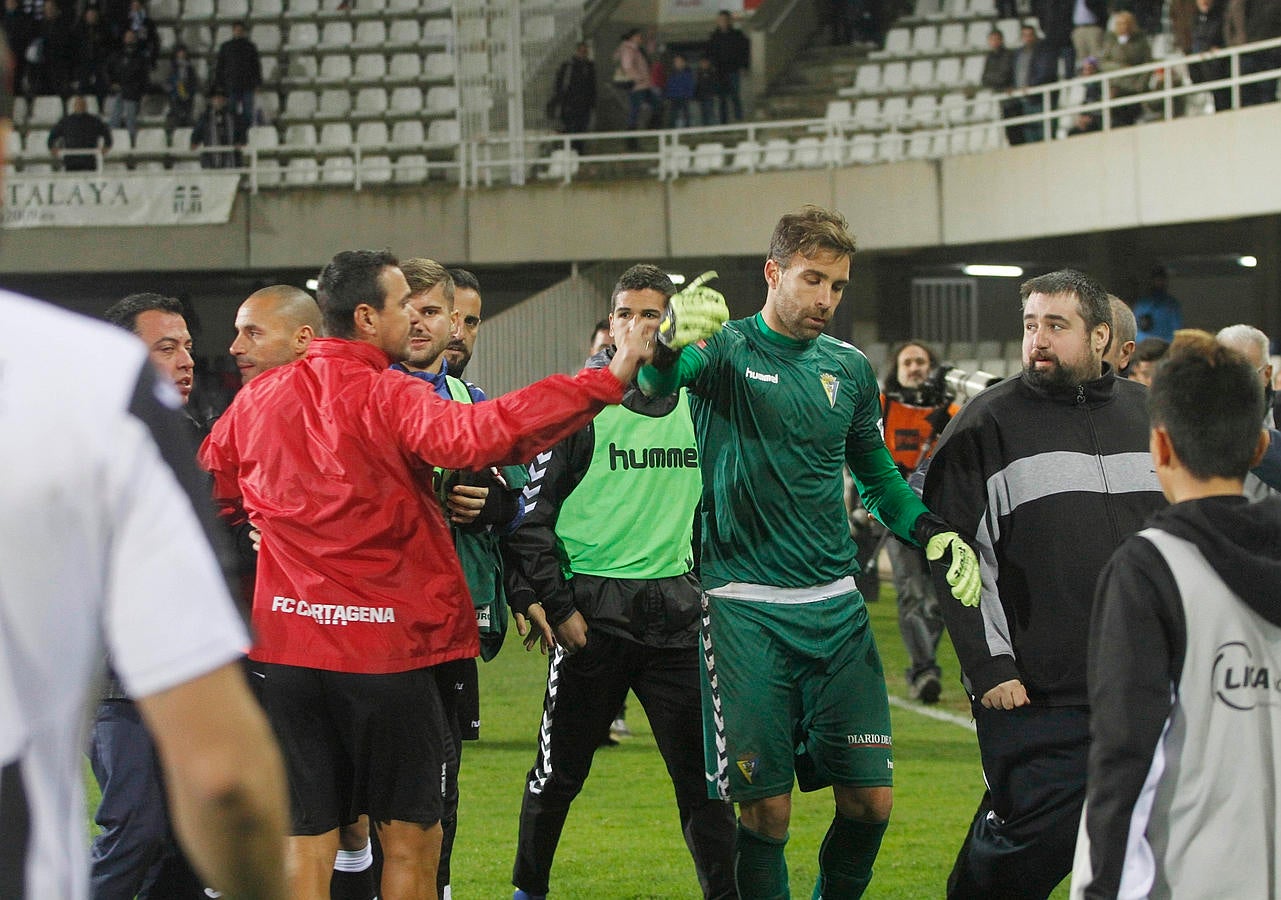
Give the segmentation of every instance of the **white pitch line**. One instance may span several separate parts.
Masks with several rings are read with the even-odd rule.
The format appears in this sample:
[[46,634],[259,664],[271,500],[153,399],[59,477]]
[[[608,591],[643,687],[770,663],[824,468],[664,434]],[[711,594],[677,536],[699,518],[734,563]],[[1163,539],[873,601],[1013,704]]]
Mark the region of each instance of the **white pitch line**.
[[893,695],[889,695],[889,701],[890,705],[930,718],[951,723],[975,733],[976,729],[973,720],[945,710],[937,709],[917,703],[913,703]]

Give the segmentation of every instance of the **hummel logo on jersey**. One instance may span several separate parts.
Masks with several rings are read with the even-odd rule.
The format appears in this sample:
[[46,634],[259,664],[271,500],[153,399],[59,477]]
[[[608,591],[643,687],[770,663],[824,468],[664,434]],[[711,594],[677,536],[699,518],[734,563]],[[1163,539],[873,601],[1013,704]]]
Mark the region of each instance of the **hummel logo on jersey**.
[[777,384],[779,383],[779,376],[776,374],[766,374],[757,372],[749,368],[745,368],[745,375],[748,379]]
[[820,374],[820,381],[829,400],[830,406],[834,408],[836,398],[839,387],[839,380],[834,376],[827,373]]
[[698,468],[697,450],[693,447],[655,447],[635,449],[620,448],[612,441],[609,446],[609,463],[611,471],[634,469],[657,468]]
[[351,622],[395,623],[395,607],[376,607],[346,606],[330,604],[314,604],[288,597],[276,596],[272,602],[272,611],[313,618],[320,625],[347,625]]

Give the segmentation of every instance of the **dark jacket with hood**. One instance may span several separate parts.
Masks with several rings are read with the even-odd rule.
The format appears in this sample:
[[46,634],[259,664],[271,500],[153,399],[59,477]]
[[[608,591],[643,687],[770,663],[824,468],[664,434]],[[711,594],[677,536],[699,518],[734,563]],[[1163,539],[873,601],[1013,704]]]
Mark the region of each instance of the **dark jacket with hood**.
[[[1241,817],[1225,807],[1218,822],[1200,816],[1197,797],[1214,796],[1215,786],[1198,779],[1196,764],[1212,763],[1213,778],[1246,782],[1265,807],[1261,818],[1277,821],[1273,772],[1250,768],[1251,753],[1233,753],[1221,760],[1206,735],[1213,726],[1197,712],[1222,708],[1235,733],[1226,737],[1247,751],[1276,732],[1276,690],[1276,647],[1260,634],[1214,648],[1220,637],[1188,632],[1188,608],[1222,622],[1231,617],[1221,611],[1243,604],[1272,626],[1281,626],[1281,498],[1249,503],[1242,496],[1217,496],[1178,503],[1151,516],[1149,527],[1192,544],[1217,576],[1217,587],[1183,598],[1167,557],[1143,532],[1123,542],[1100,576],[1090,634],[1089,661],[1092,742],[1086,816],[1092,877],[1083,895],[1090,898],[1116,897],[1123,870],[1136,867],[1162,883],[1167,838],[1190,835],[1225,865],[1217,897],[1264,896],[1249,889],[1245,894],[1228,886],[1234,859],[1250,857],[1248,867],[1263,873],[1273,850],[1261,849],[1269,829],[1242,828]],[[1160,780],[1180,778],[1179,805],[1162,802]],[[1126,840],[1134,830],[1150,838],[1156,861]],[[1265,697],[1262,703],[1244,703],[1231,695],[1232,689]],[[1231,669],[1236,644],[1237,655],[1251,663],[1253,676],[1243,667]],[[1201,680],[1212,666],[1216,676],[1213,686]],[[1184,671],[1195,673],[1193,683],[1185,684]],[[1195,657],[1189,655],[1189,643],[1200,646]],[[1277,752],[1263,749],[1262,756],[1273,760]],[[1209,896],[1194,887],[1189,896]],[[1155,801],[1139,799],[1154,790]]]

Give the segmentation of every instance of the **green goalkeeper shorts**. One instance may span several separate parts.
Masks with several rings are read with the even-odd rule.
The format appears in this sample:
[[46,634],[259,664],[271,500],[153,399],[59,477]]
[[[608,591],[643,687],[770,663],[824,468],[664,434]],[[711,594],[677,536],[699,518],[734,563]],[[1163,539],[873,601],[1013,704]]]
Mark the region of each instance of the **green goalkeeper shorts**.
[[791,793],[795,779],[804,792],[836,784],[861,787],[892,785],[893,763],[890,717],[883,669],[861,595],[856,591],[807,602],[768,602],[704,595],[702,644],[706,666],[702,668],[705,753],[710,796],[740,802]]

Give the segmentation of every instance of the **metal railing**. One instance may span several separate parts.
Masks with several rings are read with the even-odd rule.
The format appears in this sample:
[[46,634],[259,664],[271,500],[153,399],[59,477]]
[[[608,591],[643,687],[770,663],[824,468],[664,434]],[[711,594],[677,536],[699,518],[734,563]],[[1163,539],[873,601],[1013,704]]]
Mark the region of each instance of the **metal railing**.
[[[455,142],[367,145],[287,145],[240,148],[243,164],[237,171],[246,175],[247,189],[319,185],[360,190],[378,185],[437,181],[472,189],[537,180],[567,184],[583,177],[677,178],[731,172],[834,167],[982,152],[1002,145],[1000,129],[1039,125],[1044,141],[1067,136],[1061,125],[1082,114],[1097,115],[1100,132],[1120,127],[1114,120],[1118,109],[1138,106],[1145,120],[1175,119],[1190,96],[1227,89],[1233,110],[1241,106],[1242,87],[1281,78],[1281,68],[1242,74],[1241,58],[1260,51],[1281,52],[1280,38],[1203,54],[1179,57],[1007,93],[976,96],[923,120],[909,112],[873,121],[825,117],[666,129],[559,134],[497,135]],[[184,161],[234,148],[204,147],[193,150],[115,152],[111,159]],[[1188,65],[1226,59],[1228,77],[1193,83]],[[1114,82],[1144,77],[1157,83],[1144,92],[1113,95]],[[1038,100],[1040,109],[1003,117],[1003,100]],[[1091,102],[1067,102],[1097,83],[1101,99]],[[103,167],[103,152],[63,150],[62,155],[97,155],[97,169]],[[280,164],[301,158],[317,161],[315,169]],[[346,158],[351,164],[327,168],[321,164],[331,158]]]

